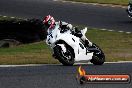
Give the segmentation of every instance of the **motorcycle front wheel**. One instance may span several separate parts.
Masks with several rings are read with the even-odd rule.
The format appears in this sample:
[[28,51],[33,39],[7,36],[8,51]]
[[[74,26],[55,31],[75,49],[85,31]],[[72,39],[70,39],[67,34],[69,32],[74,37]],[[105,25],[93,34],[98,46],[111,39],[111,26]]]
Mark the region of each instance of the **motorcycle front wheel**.
[[54,53],[56,57],[59,61],[61,63],[65,66],[72,66],[74,63],[74,57],[70,48],[71,47],[67,48],[65,49],[67,49],[65,53],[63,51],[59,45],[57,45],[53,48],[54,52]]

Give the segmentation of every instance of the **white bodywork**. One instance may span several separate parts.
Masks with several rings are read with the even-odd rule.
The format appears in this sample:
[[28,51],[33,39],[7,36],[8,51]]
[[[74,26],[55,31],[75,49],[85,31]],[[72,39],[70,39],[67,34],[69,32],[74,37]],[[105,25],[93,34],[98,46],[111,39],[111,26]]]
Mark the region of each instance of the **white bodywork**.
[[[89,52],[80,41],[80,38],[77,37],[71,34],[71,31],[69,30],[63,33],[60,33],[59,26],[60,25],[56,25],[54,29],[50,31],[50,28],[48,31],[47,40],[46,38],[46,43],[51,46],[52,50],[55,46],[55,43],[60,40],[63,40],[64,41],[73,48],[75,55],[75,59],[74,57],[75,62],[81,61],[85,61],[83,60],[87,61],[91,60],[93,55],[93,52]],[[62,47],[63,52],[66,52],[66,46],[65,48],[64,44],[57,44]],[[85,35],[85,34],[87,30],[87,28],[85,28],[85,29],[81,31],[84,35]],[[80,45],[84,47],[82,49],[80,46]]]

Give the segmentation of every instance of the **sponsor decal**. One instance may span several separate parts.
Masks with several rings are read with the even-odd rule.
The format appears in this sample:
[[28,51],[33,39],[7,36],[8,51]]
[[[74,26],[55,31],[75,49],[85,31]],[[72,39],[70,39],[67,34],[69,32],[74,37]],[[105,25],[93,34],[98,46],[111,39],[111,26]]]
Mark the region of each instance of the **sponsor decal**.
[[100,74],[92,75],[91,74],[89,75],[87,74],[86,76],[86,72],[82,67],[81,65],[78,69],[77,80],[77,81],[79,84],[92,83],[130,83],[130,76],[125,74],[115,74],[117,75],[113,74],[102,74],[104,75]]

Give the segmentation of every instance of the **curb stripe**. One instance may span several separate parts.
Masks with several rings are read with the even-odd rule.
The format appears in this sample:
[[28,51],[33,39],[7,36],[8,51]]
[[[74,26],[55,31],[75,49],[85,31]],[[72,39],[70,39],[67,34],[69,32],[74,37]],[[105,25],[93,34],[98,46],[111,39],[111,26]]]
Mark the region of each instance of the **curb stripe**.
[[99,29],[104,31],[108,29]]
[[119,5],[107,4],[94,3],[90,3],[80,2],[71,1],[59,0],[52,0],[57,2],[58,1],[66,3],[65,2],[75,3],[76,5],[76,3],[79,4],[88,4],[100,6],[107,7],[111,7],[116,8],[116,7],[125,9],[126,7],[127,9],[127,6]]
[[122,31],[111,30],[105,29],[101,29],[99,30],[106,31],[113,32],[117,32],[122,33],[131,34],[132,32],[128,32]]
[[123,33],[125,31],[119,31],[117,32]]
[[9,17],[13,19],[16,17]]
[[[56,65],[54,66],[59,65],[63,65],[61,64],[27,64],[25,65],[0,65],[0,67],[5,67],[3,68],[12,67],[30,67],[35,66],[33,67],[38,66],[50,66],[48,65],[52,66]],[[119,61],[117,62],[106,62],[103,64],[113,64],[126,63],[132,63],[132,61]],[[76,63],[73,65],[88,65],[93,63],[88,62],[90,63]]]
[[127,32],[125,33],[130,34],[132,32]]
[[3,16],[5,18],[8,16]]
[[111,31],[115,31],[113,30],[107,30],[111,32]]
[[[111,31],[109,32],[115,31],[116,32],[115,30],[103,29],[99,29],[105,31]],[[123,33],[123,32],[127,34],[131,34],[132,32],[130,32],[118,31],[118,32]],[[16,17],[9,17],[13,19]],[[3,16],[5,18],[9,16]],[[18,19],[22,19],[23,18],[16,18]],[[57,1],[59,0],[55,0],[53,1]],[[25,20],[26,20],[28,19],[23,19]],[[2,16],[1,14],[0,16]]]

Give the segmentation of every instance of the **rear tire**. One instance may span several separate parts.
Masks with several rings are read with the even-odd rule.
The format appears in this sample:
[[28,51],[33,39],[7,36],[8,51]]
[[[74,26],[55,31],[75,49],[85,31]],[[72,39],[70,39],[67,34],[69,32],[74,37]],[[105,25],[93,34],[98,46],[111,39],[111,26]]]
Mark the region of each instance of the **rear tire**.
[[99,46],[93,43],[93,44],[92,48],[96,48],[98,50],[94,51],[91,52],[94,52],[92,59],[93,60],[89,61],[95,65],[102,65],[105,61],[105,56],[103,52]]
[[102,58],[97,57],[99,56],[93,55],[93,57],[91,61],[91,63],[93,63],[95,65],[101,65],[106,61],[104,60],[106,59]]
[[74,63],[74,57],[72,52],[70,48],[69,47],[65,48],[67,49],[68,56],[63,53],[61,47],[58,45],[56,45],[53,50],[54,50],[54,54],[55,56],[59,61],[61,63],[65,66],[72,66]]

